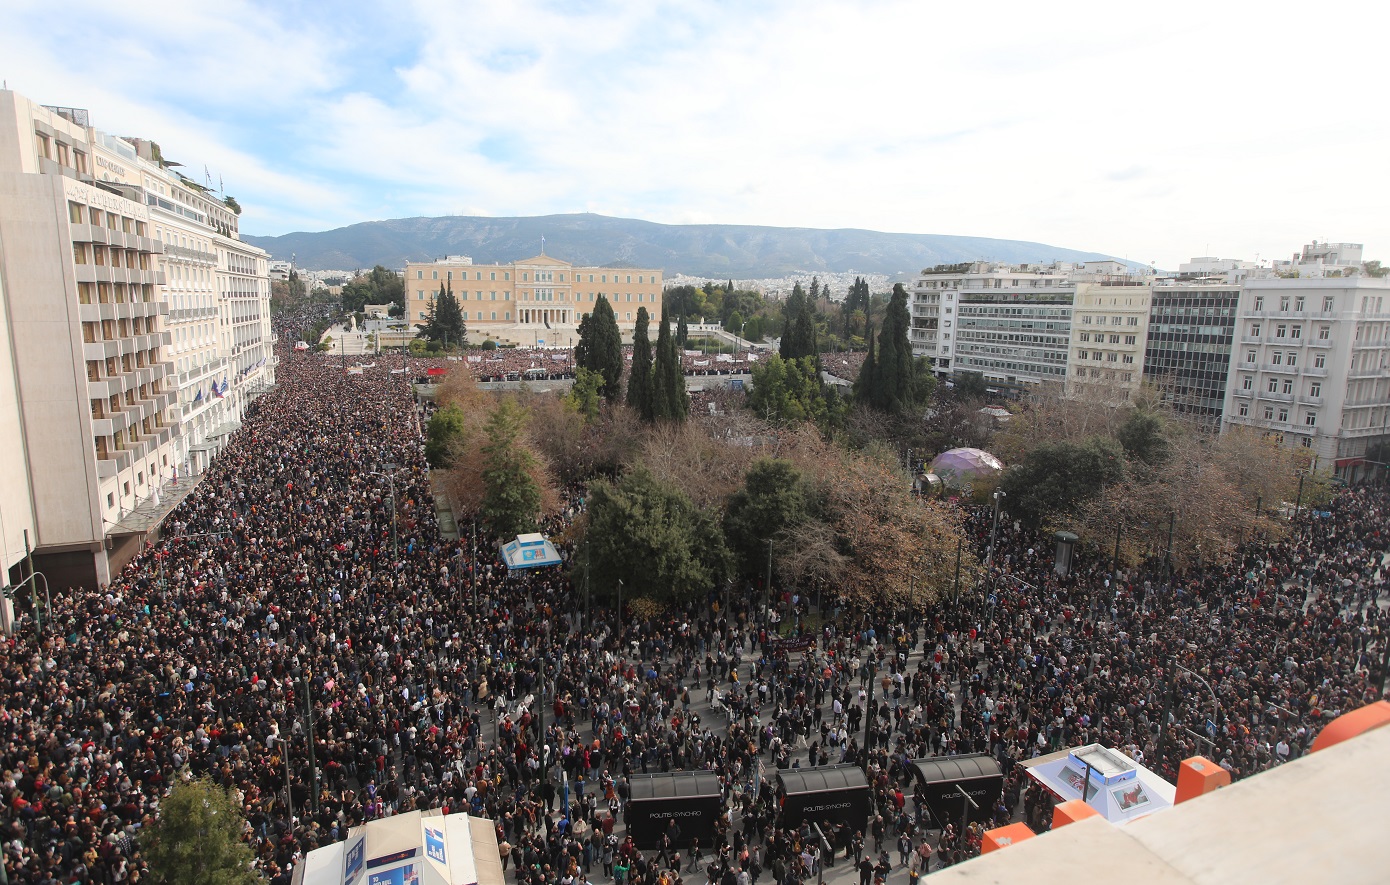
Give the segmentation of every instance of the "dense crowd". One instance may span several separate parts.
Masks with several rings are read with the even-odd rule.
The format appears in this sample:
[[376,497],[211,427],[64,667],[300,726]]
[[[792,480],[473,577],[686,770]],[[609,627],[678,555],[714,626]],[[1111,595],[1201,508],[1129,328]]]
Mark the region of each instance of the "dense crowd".
[[[1382,606],[1388,498],[1381,490],[1351,490],[1285,540],[1247,544],[1240,560],[1177,576],[1170,590],[1159,568],[1114,577],[1098,562],[1059,579],[1041,539],[1003,524],[983,603],[912,613],[827,604],[810,650],[785,657],[765,653],[770,628],[807,622],[807,599],[790,595],[710,600],[646,621],[588,604],[557,573],[508,574],[489,539],[441,540],[418,425],[399,355],[360,359],[375,365],[354,376],[316,355],[285,353],[278,388],[254,403],[232,443],[165,524],[165,539],[136,557],[109,586],[57,594],[41,639],[28,615],[5,646],[0,842],[10,882],[122,883],[142,880],[137,840],[173,782],[202,775],[238,791],[258,869],[274,885],[284,885],[306,851],[342,838],[356,823],[422,806],[472,811],[496,819],[504,858],[518,882],[715,882],[798,881],[831,862],[853,864],[865,884],[905,870],[910,877],[975,854],[986,823],[933,820],[910,775],[914,757],[992,752],[1007,772],[1005,794],[986,818],[1047,820],[1048,797],[1025,783],[1016,762],[1047,750],[1094,741],[1118,747],[1172,780],[1179,759],[1205,752],[1240,777],[1298,756],[1328,717],[1377,697],[1369,677],[1389,626]],[[653,854],[624,839],[621,815],[632,773],[700,768],[720,774],[726,811],[712,845],[676,839]],[[866,765],[875,799],[869,820],[831,828],[825,844],[809,828],[780,825],[772,771],[842,762]],[[969,516],[974,543],[988,545],[988,513]],[[548,530],[583,510],[578,492]],[[505,358],[532,361],[546,354],[510,351]]]

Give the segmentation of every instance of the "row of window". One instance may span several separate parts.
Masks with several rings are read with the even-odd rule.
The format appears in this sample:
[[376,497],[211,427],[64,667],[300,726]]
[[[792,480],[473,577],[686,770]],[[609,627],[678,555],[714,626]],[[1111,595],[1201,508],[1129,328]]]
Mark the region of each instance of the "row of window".
[[[1139,316],[1129,316],[1125,317],[1117,316],[1111,316],[1109,319],[1111,325],[1118,326],[1124,325],[1133,326],[1139,326]],[[1084,325],[1089,325],[1093,323],[1096,325],[1105,325],[1107,320],[1107,316],[1099,316],[1083,315],[1080,322]]]
[[[1282,312],[1305,312],[1307,301],[1305,296],[1299,295],[1295,296],[1285,295],[1278,298],[1278,310]],[[1326,313],[1335,312],[1335,296],[1325,295],[1322,300],[1322,311]],[[1263,295],[1254,297],[1252,311],[1262,311],[1266,309],[1266,301]]]
[[[1137,335],[1125,335],[1123,343],[1127,345],[1135,345],[1137,341]],[[1117,344],[1121,343],[1121,336],[1118,334],[1110,334],[1108,337],[1108,343],[1113,344]],[[1084,343],[1092,340],[1091,333],[1082,331],[1079,335],[1079,340]],[[1095,333],[1095,343],[1106,343],[1106,335],[1103,333]]]
[[[1267,383],[1267,392],[1274,393],[1293,394],[1294,380],[1290,378],[1279,379],[1271,377]],[[1320,397],[1322,393],[1322,385],[1320,381],[1313,381],[1308,384],[1307,395],[1311,397]],[[1242,376],[1242,390],[1253,391],[1254,376]]]
[[[1120,355],[1116,352],[1108,352],[1080,350],[1078,353],[1078,359],[1082,360],[1093,359],[1098,361],[1103,358],[1108,362],[1117,362]],[[1133,364],[1135,360],[1134,356],[1129,354],[1124,354],[1122,362],[1126,364]]]
[[[557,273],[553,271],[536,271],[533,276],[530,272],[523,271],[520,275],[520,281],[549,282],[566,282],[566,276],[564,272]],[[456,278],[453,270],[448,270],[444,279],[449,280],[457,279],[468,280],[468,271],[460,271]],[[599,282],[608,283],[609,274],[588,274],[588,282]],[[648,275],[640,274],[636,277],[638,285],[648,283]],[[583,282],[584,274],[571,274],[574,282]],[[474,271],[474,280],[479,281],[483,280],[483,271]],[[438,270],[431,270],[431,280],[441,280]],[[488,278],[493,281],[497,280],[497,271],[488,271]],[[504,281],[511,281],[511,271],[502,271]],[[417,269],[417,280],[425,279],[423,269]],[[625,274],[625,281],[629,284],[633,283],[633,275]],[[651,274],[650,283],[658,283],[657,275]],[[614,284],[620,282],[618,274],[612,274]]]
[[[1298,325],[1289,325],[1281,323],[1274,326],[1275,338],[1297,340],[1302,339],[1302,327]],[[1319,325],[1317,329],[1318,333],[1318,340],[1330,340],[1331,325]],[[1252,337],[1259,337],[1263,329],[1263,324],[1259,322],[1250,322],[1249,333]]]
[[[1294,367],[1298,366],[1298,353],[1294,351],[1283,352],[1274,350],[1270,355],[1270,365]],[[1318,352],[1313,355],[1313,368],[1326,368],[1326,353]],[[1256,364],[1258,354],[1257,350],[1248,350],[1246,356],[1246,364]]]
[[[1276,421],[1280,423],[1288,423],[1290,419],[1290,409],[1285,407],[1264,406],[1263,411],[1263,418],[1267,421]],[[1304,412],[1304,425],[1308,427],[1315,427],[1317,423],[1317,412],[1312,410]],[[1248,403],[1243,402],[1238,405],[1237,409],[1239,417],[1249,417],[1250,407]],[[1311,442],[1305,438],[1304,442],[1305,448]]]

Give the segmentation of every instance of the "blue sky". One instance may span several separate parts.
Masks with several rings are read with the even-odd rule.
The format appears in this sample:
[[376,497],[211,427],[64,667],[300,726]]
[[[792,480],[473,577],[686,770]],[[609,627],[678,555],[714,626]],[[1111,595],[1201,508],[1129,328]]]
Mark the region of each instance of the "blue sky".
[[107,132],[149,137],[198,175],[205,165],[244,206],[243,232],[273,234],[415,215],[524,215],[586,211],[654,220],[862,228],[1030,239],[1171,266],[1194,255],[1284,257],[1312,238],[1365,242],[1368,256],[1390,258],[1390,125],[1384,112],[1384,70],[1362,34],[1384,34],[1390,14],[1373,4],[1265,5],[1173,2],[1136,7],[1108,3],[762,2],[534,2],[250,2],[47,3],[9,0],[0,9],[0,73],[9,87],[45,103],[86,107]]

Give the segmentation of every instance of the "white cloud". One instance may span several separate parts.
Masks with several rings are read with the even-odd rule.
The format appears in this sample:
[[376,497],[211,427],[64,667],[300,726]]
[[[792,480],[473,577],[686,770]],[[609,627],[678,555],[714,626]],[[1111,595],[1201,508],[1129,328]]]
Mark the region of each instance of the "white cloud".
[[[300,7],[241,2],[191,11],[155,5],[121,18],[101,13],[102,52],[75,54],[43,31],[33,5],[0,15],[18,24],[0,46],[45,85],[87,96],[99,119],[164,126],[154,136],[227,164],[248,207],[246,222],[269,232],[382,217],[457,212],[504,215],[590,210],[670,222],[701,221],[954,233],[1032,239],[1173,265],[1200,250],[1240,257],[1288,252],[1312,236],[1365,241],[1370,255],[1390,246],[1390,224],[1378,210],[1390,192],[1383,159],[1390,127],[1379,114],[1377,57],[1353,36],[1382,31],[1387,13],[1370,7],[1351,14],[1297,7],[1297,23],[1277,9],[1178,3],[1136,10],[1098,3],[946,5],[915,2],[693,2],[493,3],[417,0],[402,6],[344,6],[332,21],[307,22]],[[64,68],[76,57],[122,74],[103,77],[95,67]],[[264,145],[245,125],[268,130]]]

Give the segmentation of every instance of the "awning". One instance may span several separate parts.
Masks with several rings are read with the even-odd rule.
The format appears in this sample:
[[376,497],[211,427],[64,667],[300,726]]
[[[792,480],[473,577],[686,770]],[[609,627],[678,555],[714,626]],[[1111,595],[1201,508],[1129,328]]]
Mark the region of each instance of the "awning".
[[518,535],[516,539],[502,546],[502,550],[508,569],[524,569],[560,565],[562,560],[554,546],[540,533]]

